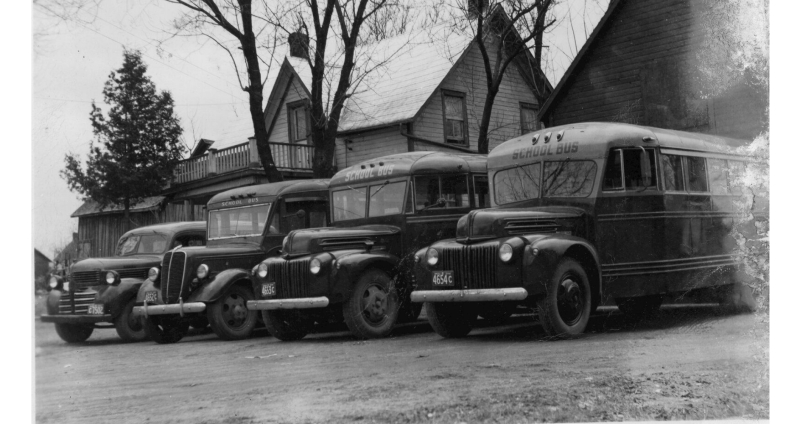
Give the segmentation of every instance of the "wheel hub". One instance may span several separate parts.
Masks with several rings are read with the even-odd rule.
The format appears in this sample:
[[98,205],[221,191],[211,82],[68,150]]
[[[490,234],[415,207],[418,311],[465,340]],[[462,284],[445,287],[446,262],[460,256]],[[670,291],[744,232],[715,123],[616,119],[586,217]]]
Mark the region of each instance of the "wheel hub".
[[584,295],[580,285],[574,280],[572,276],[566,276],[558,286],[557,301],[558,312],[564,323],[571,326],[577,323],[582,317],[584,306]]
[[362,299],[363,311],[368,320],[374,322],[378,322],[385,318],[387,306],[387,295],[380,287],[373,285],[366,290]]
[[244,299],[234,294],[233,294],[227,298],[223,307],[223,314],[226,322],[232,326],[239,326],[243,324],[247,317],[248,311],[245,304]]

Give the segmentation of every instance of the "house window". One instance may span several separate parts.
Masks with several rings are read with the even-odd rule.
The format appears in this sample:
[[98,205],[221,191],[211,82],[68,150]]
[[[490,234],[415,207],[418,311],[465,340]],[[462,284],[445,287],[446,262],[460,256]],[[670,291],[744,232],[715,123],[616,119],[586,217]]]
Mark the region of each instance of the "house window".
[[291,143],[302,143],[306,141],[308,136],[308,125],[306,110],[306,102],[302,102],[294,105],[289,105],[289,138]]
[[539,129],[537,119],[538,107],[532,104],[524,103],[520,103],[520,114],[521,134],[525,134]]
[[447,91],[443,91],[444,128],[445,142],[448,143],[467,145],[468,141],[466,113],[465,98],[463,93]]

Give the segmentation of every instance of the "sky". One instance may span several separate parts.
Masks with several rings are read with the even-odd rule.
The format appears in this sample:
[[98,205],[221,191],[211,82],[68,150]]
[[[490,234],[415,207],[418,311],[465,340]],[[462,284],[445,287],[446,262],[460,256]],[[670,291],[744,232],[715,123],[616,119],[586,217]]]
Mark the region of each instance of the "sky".
[[[66,245],[77,230],[77,219],[69,217],[82,203],[78,194],[71,192],[59,174],[64,165],[64,156],[69,153],[86,154],[93,136],[89,119],[92,101],[102,104],[102,88],[111,71],[121,66],[124,48],[141,50],[148,73],[158,89],[170,91],[175,101],[175,110],[183,125],[185,142],[190,147],[201,138],[214,140],[217,146],[244,142],[252,133],[246,94],[240,90],[231,60],[221,48],[209,41],[195,38],[170,38],[167,32],[173,20],[183,12],[183,7],[161,1],[104,0],[96,7],[88,7],[69,22],[50,17],[37,7],[33,6],[33,85],[32,89],[33,193],[33,246],[52,258],[54,249]],[[569,0],[558,7],[558,16],[573,15],[572,21],[564,20],[550,33],[546,41],[551,57],[547,71],[554,87],[567,67],[582,43],[607,8],[607,0]]]

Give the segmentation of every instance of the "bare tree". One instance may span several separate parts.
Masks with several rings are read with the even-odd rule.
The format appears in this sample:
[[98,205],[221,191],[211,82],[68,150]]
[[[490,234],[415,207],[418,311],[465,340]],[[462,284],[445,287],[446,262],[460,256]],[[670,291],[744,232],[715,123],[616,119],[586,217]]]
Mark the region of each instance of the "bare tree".
[[[462,21],[455,21],[454,28],[459,31],[471,31],[481,54],[486,80],[487,93],[481,118],[477,143],[479,153],[488,153],[488,135],[494,102],[508,67],[524,52],[531,51],[533,61],[530,65],[534,71],[532,78],[534,85],[534,94],[540,104],[544,102],[547,96],[545,80],[541,71],[543,41],[546,30],[556,23],[556,19],[550,15],[556,0],[457,0],[456,5],[457,14],[461,15]],[[492,56],[487,45],[491,43],[499,45]]]
[[[259,158],[268,180],[272,182],[283,180],[283,176],[276,166],[268,142],[268,135],[263,113],[263,89],[265,80],[262,76],[257,38],[264,28],[263,18],[254,13],[252,0],[166,0],[189,9],[187,13],[174,22],[176,34],[194,34],[209,38],[227,52],[233,62],[241,89],[248,94],[250,115],[252,120]],[[247,84],[243,83],[237,64],[239,53],[244,60]],[[233,44],[228,40],[222,38],[220,32],[232,38]],[[254,21],[262,23],[260,28],[254,28]],[[240,50],[241,53],[234,52],[234,48]]]

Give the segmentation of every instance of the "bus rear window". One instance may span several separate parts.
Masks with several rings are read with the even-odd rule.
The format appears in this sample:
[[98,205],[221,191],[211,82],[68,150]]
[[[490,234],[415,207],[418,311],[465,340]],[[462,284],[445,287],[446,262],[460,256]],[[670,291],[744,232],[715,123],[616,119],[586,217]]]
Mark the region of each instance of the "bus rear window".
[[512,203],[536,198],[539,196],[541,163],[536,163],[503,170],[496,172],[493,179],[495,201],[500,205]]
[[595,162],[591,161],[572,161],[571,160],[556,162],[546,162],[544,168],[543,197],[586,197],[591,194],[594,183],[597,168]]

